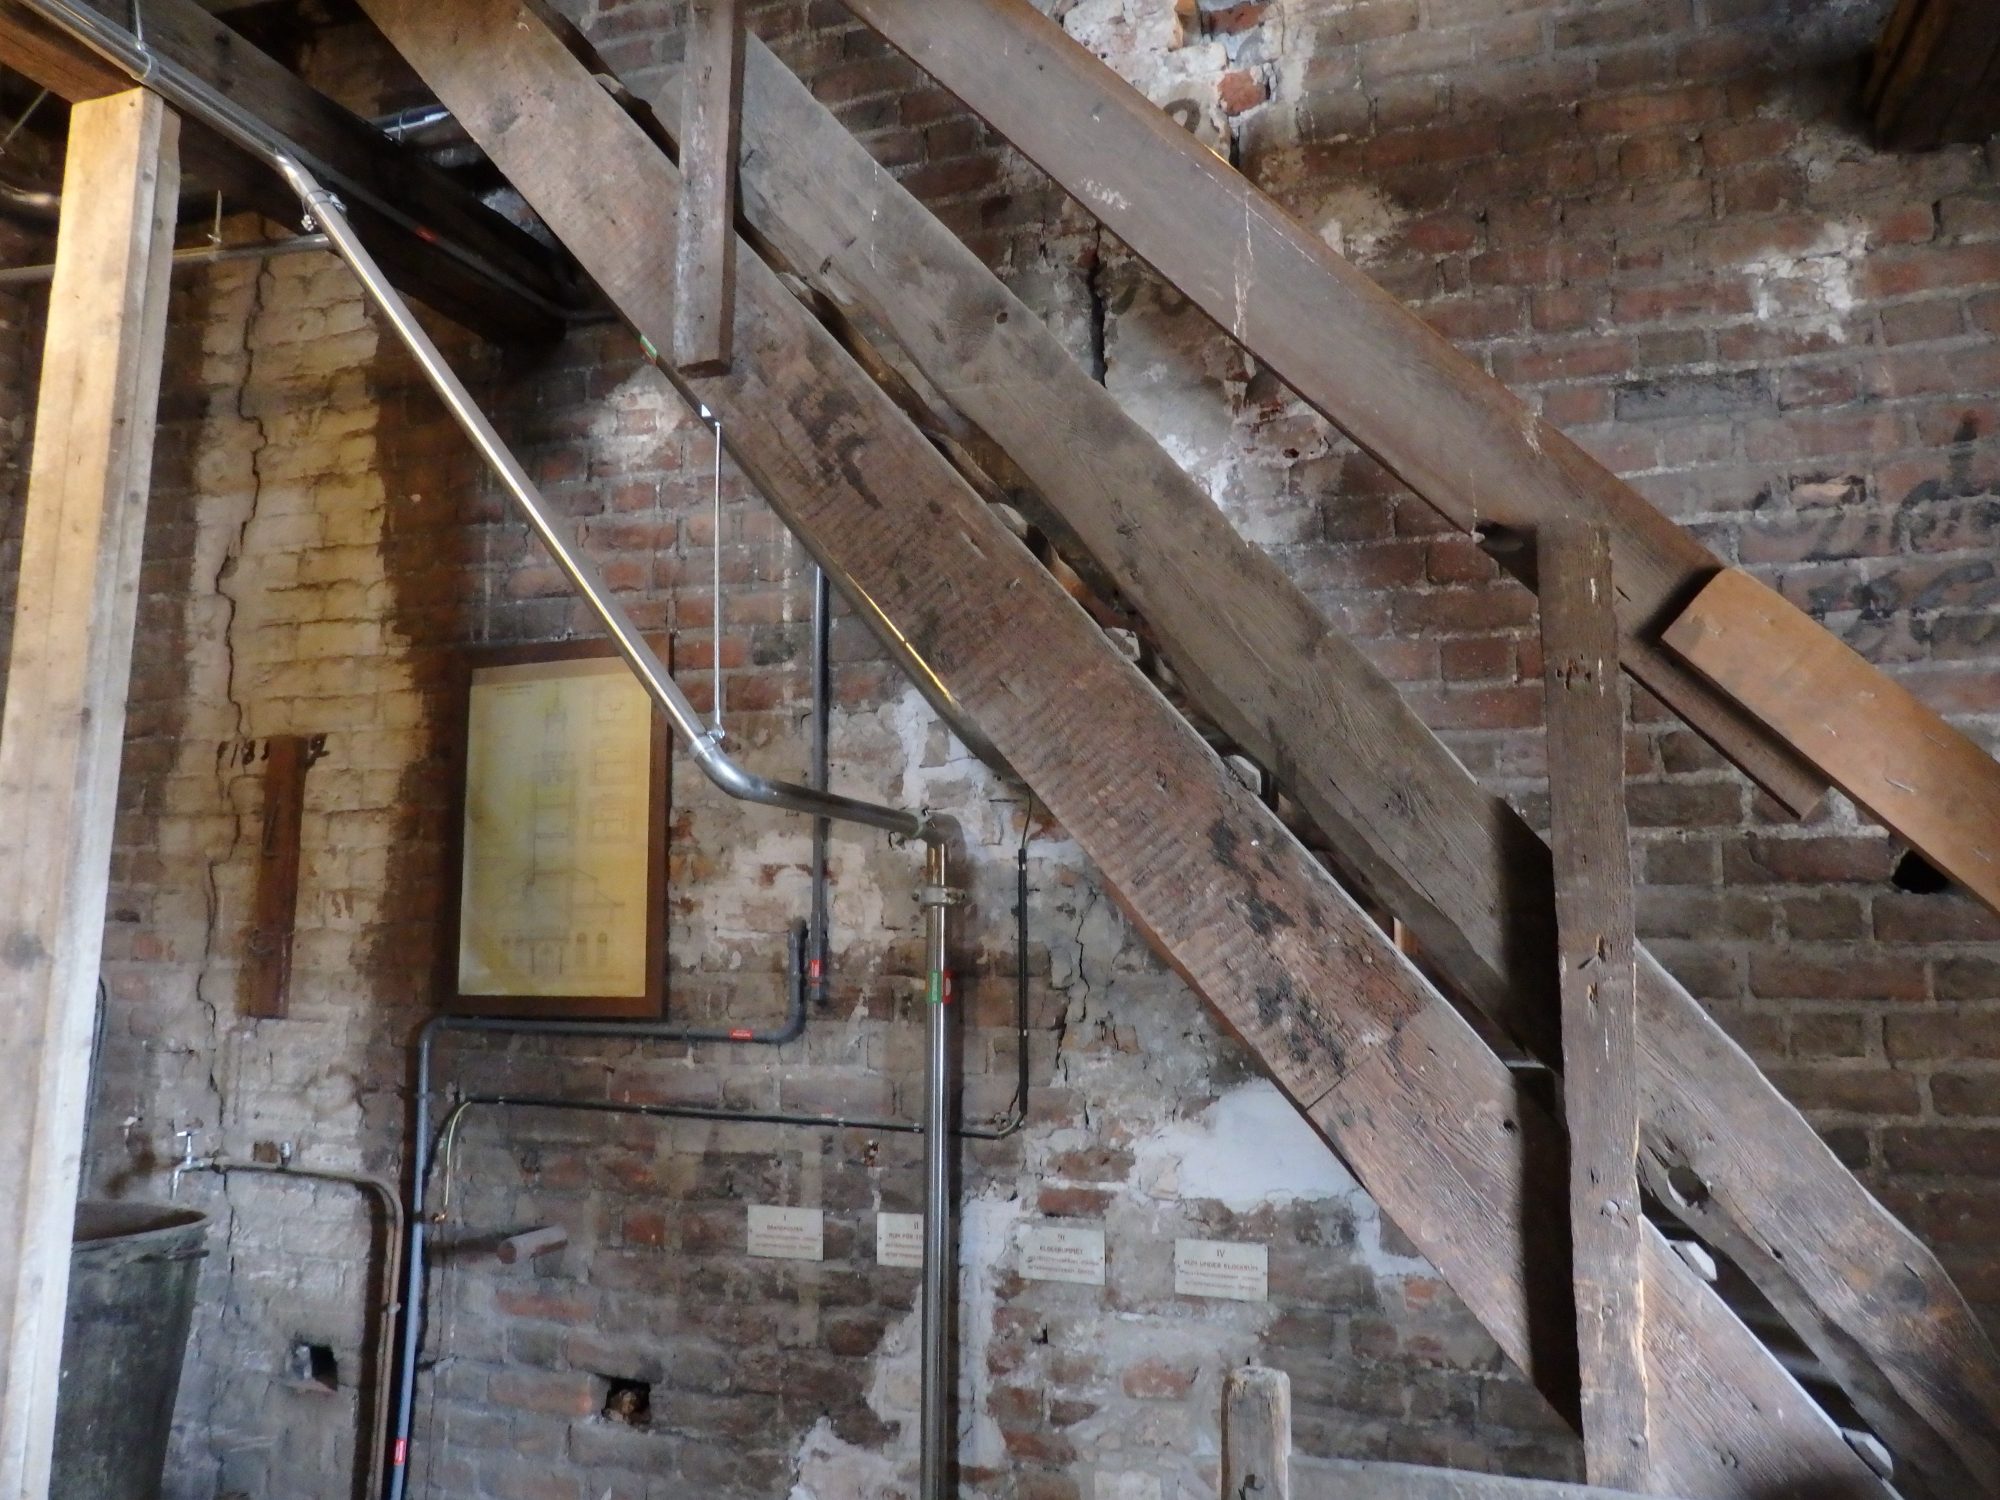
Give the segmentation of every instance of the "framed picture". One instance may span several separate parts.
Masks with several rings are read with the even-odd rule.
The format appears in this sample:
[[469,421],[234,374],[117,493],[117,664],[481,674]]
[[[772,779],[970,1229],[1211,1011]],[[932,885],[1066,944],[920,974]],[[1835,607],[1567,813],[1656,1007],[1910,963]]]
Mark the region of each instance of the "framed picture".
[[472,1014],[654,1018],[662,1012],[665,987],[666,835],[670,761],[667,729],[635,675],[607,642],[566,642],[480,651],[468,659],[463,688],[464,755],[455,870],[458,896],[447,957],[450,1008]]

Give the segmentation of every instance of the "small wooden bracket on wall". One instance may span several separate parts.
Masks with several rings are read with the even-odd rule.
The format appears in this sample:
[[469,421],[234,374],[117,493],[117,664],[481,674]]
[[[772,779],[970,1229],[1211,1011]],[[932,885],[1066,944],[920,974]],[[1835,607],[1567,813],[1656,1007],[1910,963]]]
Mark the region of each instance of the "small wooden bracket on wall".
[[279,1018],[288,1013],[301,863],[301,842],[306,771],[325,753],[326,736],[285,735],[254,741],[242,748],[246,764],[262,757],[264,790],[251,923],[245,941],[245,961],[239,986],[240,1013],[254,1018]]

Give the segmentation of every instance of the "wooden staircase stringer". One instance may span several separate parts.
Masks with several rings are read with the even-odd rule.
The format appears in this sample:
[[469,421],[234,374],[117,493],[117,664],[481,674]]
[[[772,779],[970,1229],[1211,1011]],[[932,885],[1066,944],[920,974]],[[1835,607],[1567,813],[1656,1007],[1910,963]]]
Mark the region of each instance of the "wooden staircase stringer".
[[[1766,697],[1733,694],[1660,638],[1724,566],[1713,553],[1519,399],[1025,0],[843,0],[847,7],[953,93],[1310,404],[1462,530],[1501,529],[1520,544],[1542,519],[1590,520],[1607,526],[1614,547],[1625,668],[1778,800],[1802,815],[1840,775],[1836,750],[1871,741],[1891,767],[1977,763],[1982,795],[1956,798],[1983,813],[1990,835],[2000,839],[2000,766],[1930,710],[1889,723],[1859,700],[1825,706],[1839,733],[1820,741],[1788,731],[1765,714]],[[1902,817],[1895,798],[1862,798],[1894,831],[2000,912],[2000,859],[1961,861],[1933,844],[1931,820]],[[1495,548],[1496,559],[1533,587],[1532,545]],[[1817,622],[1780,599],[1787,635],[1819,635]],[[1958,742],[1963,753],[1938,756],[1936,743]],[[1888,680],[1856,660],[1877,684]]]
[[[1331,627],[1265,551],[1246,542],[1211,500],[961,242],[877,164],[767,48],[752,38],[746,64],[742,205],[756,231],[824,293],[886,331],[941,395],[1040,489],[1043,508],[1141,615],[1199,706],[1296,796],[1349,866],[1419,935],[1426,957],[1529,1052],[1558,1067],[1552,867],[1546,845],[1508,805],[1479,786],[1364,655]],[[1666,1197],[1696,1230],[1753,1276],[1898,1455],[1941,1489],[2000,1493],[2000,1355],[1932,1253],[1881,1206],[1665,967],[1643,953],[1638,973],[1647,1151],[1659,1182],[1670,1168],[1697,1196]],[[676,92],[668,80],[649,102],[670,137]]]
[[[1520,1099],[1508,1072],[1311,857],[1219,761],[753,255],[740,258],[732,373],[675,382],[721,416],[741,465],[851,596],[870,601],[1072,833],[1169,961],[1259,1055],[1281,1087],[1325,1128],[1391,1217],[1404,1224],[1508,1352],[1563,1406],[1574,1400],[1568,1279],[1543,1272],[1529,1233],[1563,1197],[1555,1122]],[[367,0],[370,14],[641,333],[658,346],[672,324],[661,265],[673,246],[677,177],[666,158],[518,0]],[[1674,1310],[1650,1323],[1648,1355],[1674,1399],[1663,1414],[1657,1459],[1662,1482],[1691,1497],[1879,1491],[1834,1427],[1707,1289],[1658,1253],[1649,1258],[1649,1303]]]

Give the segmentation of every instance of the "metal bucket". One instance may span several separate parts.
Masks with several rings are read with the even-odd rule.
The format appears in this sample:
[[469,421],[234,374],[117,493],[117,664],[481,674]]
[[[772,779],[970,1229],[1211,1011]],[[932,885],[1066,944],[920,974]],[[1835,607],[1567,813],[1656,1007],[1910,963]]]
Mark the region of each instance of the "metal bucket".
[[189,1210],[141,1203],[82,1202],[76,1215],[59,1387],[51,1495],[66,1500],[158,1500],[205,1240],[208,1216]]

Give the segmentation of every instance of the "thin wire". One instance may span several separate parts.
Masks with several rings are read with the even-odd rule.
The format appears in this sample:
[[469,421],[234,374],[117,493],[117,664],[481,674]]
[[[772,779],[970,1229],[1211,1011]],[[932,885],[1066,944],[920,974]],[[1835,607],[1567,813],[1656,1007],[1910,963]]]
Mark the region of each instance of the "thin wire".
[[4,137],[0,137],[0,154],[4,154],[5,150],[28,122],[39,107],[48,97],[50,90],[42,88],[6,133]]
[[723,615],[721,561],[722,535],[722,423],[718,416],[713,421],[715,435],[712,508],[713,520],[712,551],[712,669],[715,736],[719,744],[724,738],[723,718],[724,698],[722,663],[723,635]]

